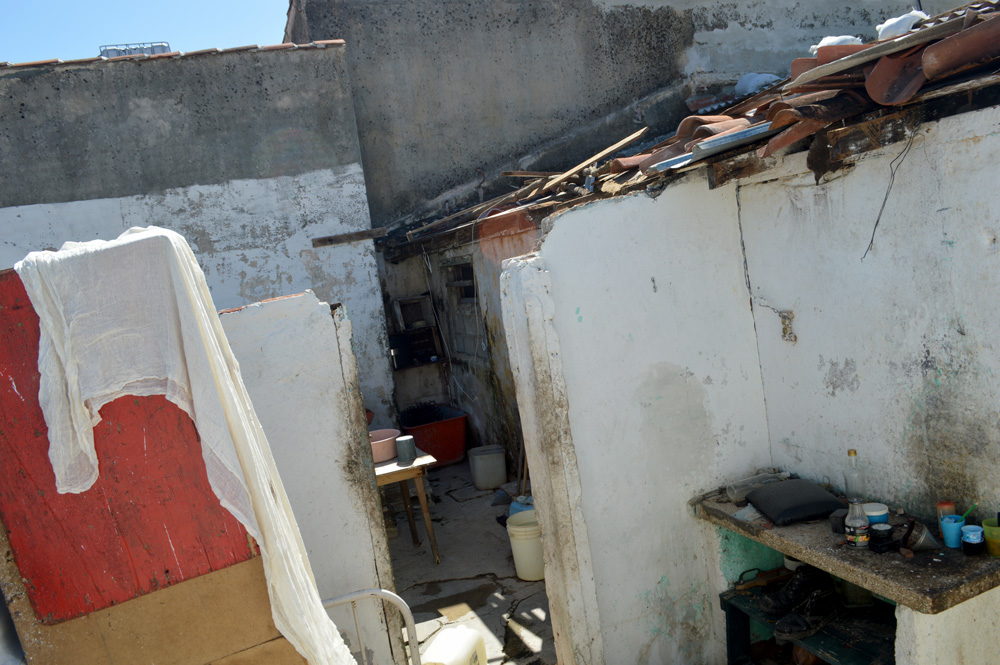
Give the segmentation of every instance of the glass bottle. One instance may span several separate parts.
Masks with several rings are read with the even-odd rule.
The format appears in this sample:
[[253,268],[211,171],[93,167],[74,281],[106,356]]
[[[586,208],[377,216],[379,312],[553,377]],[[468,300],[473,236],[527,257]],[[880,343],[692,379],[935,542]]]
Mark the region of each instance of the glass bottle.
[[855,498],[865,500],[865,480],[863,472],[859,465],[856,449],[848,449],[848,464],[844,473],[846,499],[850,501]]
[[853,498],[849,500],[849,509],[844,521],[844,526],[847,545],[856,548],[867,548],[869,545],[869,521],[863,509],[862,499],[858,498]]

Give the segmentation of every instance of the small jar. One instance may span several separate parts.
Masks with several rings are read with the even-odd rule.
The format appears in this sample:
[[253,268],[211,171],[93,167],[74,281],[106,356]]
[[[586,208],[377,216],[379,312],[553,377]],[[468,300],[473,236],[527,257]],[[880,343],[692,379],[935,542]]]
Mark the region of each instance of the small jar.
[[937,509],[937,513],[939,530],[939,535],[943,540],[943,533],[941,530],[940,524],[943,517],[947,515],[951,515],[955,514],[955,505],[953,501],[938,501],[936,505]]
[[845,534],[847,545],[851,547],[860,549],[869,547],[870,533],[870,527],[868,519],[864,511],[862,499],[858,498],[851,498],[848,513],[844,520]]
[[893,531],[893,527],[887,523],[875,523],[870,525],[870,543],[887,543],[892,539]]

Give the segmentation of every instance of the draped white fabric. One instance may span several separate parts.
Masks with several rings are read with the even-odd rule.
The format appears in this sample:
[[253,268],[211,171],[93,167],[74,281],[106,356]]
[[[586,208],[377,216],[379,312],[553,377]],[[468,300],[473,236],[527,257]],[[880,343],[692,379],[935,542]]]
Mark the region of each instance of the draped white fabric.
[[60,493],[88,491],[99,475],[92,431],[102,406],[122,396],[162,394],[191,416],[197,427],[210,484],[221,502],[247,529],[260,545],[275,626],[311,664],[334,665],[356,663],[322,606],[301,537],[264,434],[257,419],[215,309],[204,276],[185,239],[174,231],[152,227],[130,229],[115,240],[65,244],[58,252],[33,252],[15,266],[40,320],[39,370],[41,375],[39,399],[49,431],[49,454]]

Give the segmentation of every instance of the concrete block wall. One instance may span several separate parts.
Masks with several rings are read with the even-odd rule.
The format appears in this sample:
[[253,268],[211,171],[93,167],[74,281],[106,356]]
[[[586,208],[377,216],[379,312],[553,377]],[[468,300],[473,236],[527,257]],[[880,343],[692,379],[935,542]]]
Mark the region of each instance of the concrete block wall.
[[367,241],[314,249],[311,238],[368,229],[371,225],[343,44],[274,51],[248,50],[145,60],[0,68],[0,147],[5,167],[0,174],[0,267],[10,267],[29,251],[58,248],[67,240],[112,239],[131,226],[160,225],[185,235],[204,270],[217,308],[229,308],[312,288],[325,302],[343,303],[354,325],[360,379],[366,405],[376,413],[376,426],[389,426],[393,420],[392,382],[373,242]]
[[803,4],[792,0],[721,3],[696,0],[418,0],[292,0],[285,41],[305,42],[333,37],[346,38],[372,217],[376,225],[428,214],[442,214],[445,205],[474,196],[482,178],[487,191],[501,191],[500,171],[511,168],[564,169],[647,123],[657,132],[671,131],[687,112],[682,102],[698,85],[735,82],[746,71],[788,72],[789,63],[826,35],[856,34],[873,38],[876,23],[910,10],[910,3],[892,0]]

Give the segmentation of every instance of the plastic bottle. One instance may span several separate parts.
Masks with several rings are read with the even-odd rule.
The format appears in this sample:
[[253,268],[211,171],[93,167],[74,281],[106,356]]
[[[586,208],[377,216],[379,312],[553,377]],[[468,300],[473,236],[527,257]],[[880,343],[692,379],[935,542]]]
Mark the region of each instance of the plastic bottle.
[[856,548],[866,548],[869,546],[870,534],[870,528],[868,519],[863,509],[862,499],[858,498],[853,498],[849,500],[849,509],[844,521],[844,525],[847,545]]
[[865,480],[863,472],[859,465],[856,449],[848,449],[848,464],[844,472],[845,486],[845,493],[848,501],[857,498],[863,501],[866,497],[865,486]]
[[939,501],[936,506],[937,512],[939,531],[939,535],[943,540],[943,535],[940,524],[943,517],[947,515],[955,515],[955,505],[953,501]]

